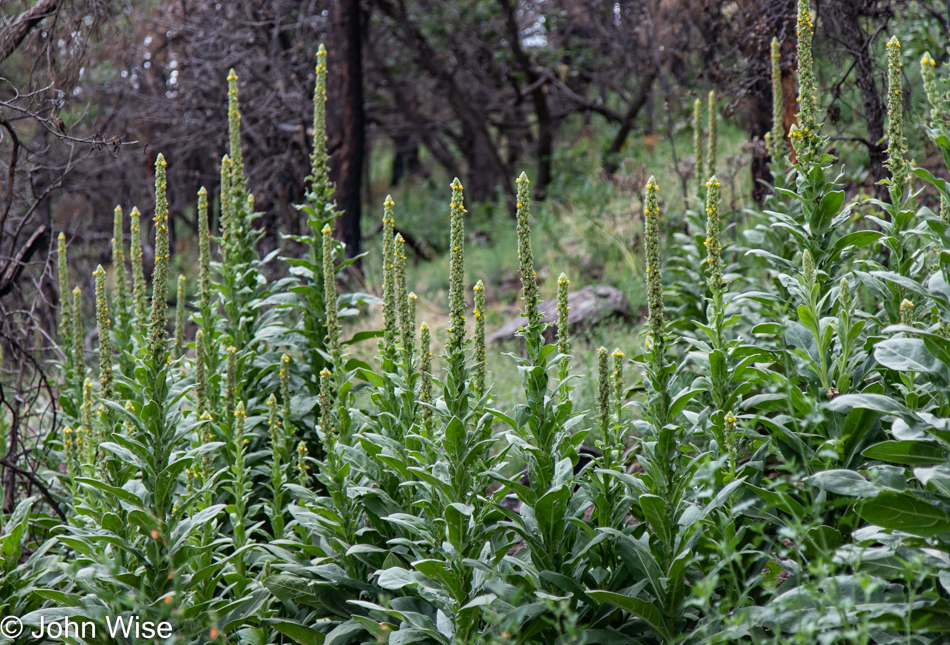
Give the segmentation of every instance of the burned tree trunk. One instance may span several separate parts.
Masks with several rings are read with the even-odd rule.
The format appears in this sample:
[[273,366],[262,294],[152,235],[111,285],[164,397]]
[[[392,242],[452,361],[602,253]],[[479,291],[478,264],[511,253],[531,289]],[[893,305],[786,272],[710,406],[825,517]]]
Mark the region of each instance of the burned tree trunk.
[[336,137],[340,144],[330,168],[336,185],[336,206],[343,212],[339,222],[339,233],[346,246],[347,257],[358,255],[361,250],[361,187],[363,163],[365,152],[365,125],[363,79],[362,34],[362,20],[360,0],[337,0],[334,7],[335,46],[330,50],[338,52],[330,70],[337,78],[340,111],[335,124],[338,129]]

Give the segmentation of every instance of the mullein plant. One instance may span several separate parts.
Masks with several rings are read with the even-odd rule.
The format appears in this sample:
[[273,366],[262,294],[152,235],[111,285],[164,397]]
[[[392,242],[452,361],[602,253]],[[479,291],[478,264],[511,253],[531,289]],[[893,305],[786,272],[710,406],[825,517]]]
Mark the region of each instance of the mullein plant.
[[134,328],[137,334],[143,335],[147,317],[147,286],[145,281],[143,263],[143,251],[142,247],[140,213],[137,207],[133,207],[130,216],[130,247],[133,283],[132,290],[132,296],[134,308]]
[[[93,426],[91,380],[85,385],[81,427],[84,432],[82,452],[88,465],[74,479],[84,492],[77,499],[79,519],[70,523],[63,538],[75,546],[72,564],[81,572],[101,571],[104,566],[115,572],[113,576],[80,573],[81,582],[75,589],[100,599],[91,612],[78,595],[58,599],[61,615],[69,615],[72,607],[81,615],[100,621],[106,616],[135,615],[143,619],[170,620],[190,638],[205,630],[206,620],[186,621],[182,612],[195,614],[190,605],[194,597],[188,587],[193,571],[185,564],[210,547],[191,537],[223,511],[223,505],[209,506],[196,513],[191,508],[204,493],[194,485],[186,492],[184,472],[199,463],[202,452],[217,448],[214,443],[188,448],[193,426],[182,422],[183,399],[176,391],[168,361],[166,290],[169,259],[168,224],[164,159],[160,154],[156,161],[155,262],[151,313],[143,344],[134,357],[135,368],[119,389],[112,386],[110,317],[104,271],[97,270],[97,319],[100,331],[100,403],[122,423],[99,425],[108,431],[94,436],[87,430]],[[215,611],[226,602],[222,598],[202,607],[200,615]],[[213,568],[206,571],[214,588],[219,582]]]
[[[319,373],[329,365],[336,381],[344,378],[344,371],[328,362],[325,356],[324,338],[340,336],[336,332],[330,333],[326,326],[330,323],[324,318],[329,291],[326,290],[327,278],[325,271],[326,238],[323,231],[328,228],[332,231],[339,213],[332,198],[335,188],[329,177],[326,125],[327,51],[321,43],[316,58],[312,127],[313,131],[310,174],[306,179],[309,186],[304,203],[296,206],[304,215],[311,232],[307,235],[284,237],[307,247],[310,251],[308,257],[287,257],[283,259],[291,266],[291,272],[297,275],[294,291],[299,295],[298,300],[290,306],[299,316],[298,330],[306,337],[307,345],[299,348],[308,353],[308,360],[295,365],[298,370],[307,371],[302,380],[314,396],[319,395]],[[336,259],[331,277],[335,286],[336,275],[362,256],[347,257],[343,243],[331,237],[330,241]]]
[[786,157],[788,150],[786,142],[784,119],[784,97],[781,66],[781,51],[780,44],[777,38],[773,37],[770,48],[772,99],[772,127],[770,132],[766,133],[765,140],[767,151],[770,157],[770,166],[773,177],[773,182],[782,185],[786,174]]

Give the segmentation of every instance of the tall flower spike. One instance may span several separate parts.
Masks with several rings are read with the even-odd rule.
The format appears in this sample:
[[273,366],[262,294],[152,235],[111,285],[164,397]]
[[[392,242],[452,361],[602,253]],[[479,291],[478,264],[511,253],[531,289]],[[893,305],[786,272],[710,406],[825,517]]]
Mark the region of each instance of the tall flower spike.
[[702,179],[705,175],[704,168],[703,132],[702,119],[702,101],[697,98],[694,102],[692,119],[693,141],[695,164],[695,172],[697,181],[701,183]]
[[297,459],[296,464],[298,484],[305,487],[308,483],[309,478],[308,474],[309,466],[307,463],[307,456],[308,450],[304,442],[300,441],[297,447]]
[[324,287],[326,338],[326,346],[329,351],[334,369],[339,369],[341,353],[340,342],[340,329],[338,321],[336,277],[336,270],[333,257],[332,229],[328,223],[322,230],[322,255]]
[[[210,229],[208,215],[208,192],[202,185],[198,192],[199,265],[199,303],[202,311],[210,311],[212,297],[210,235]],[[211,322],[202,320],[203,324],[207,325]]]
[[238,100],[238,89],[237,85],[238,77],[233,68],[228,71],[228,114],[229,136],[229,155],[231,163],[231,187],[235,203],[239,205],[244,198],[246,188],[244,174],[243,159],[241,149],[240,127],[241,117]]
[[461,350],[465,337],[465,304],[464,281],[464,209],[463,187],[457,176],[451,184],[452,190],[452,198],[450,204],[451,215],[450,238],[450,279],[449,300],[450,318],[448,331],[448,340],[446,348],[449,352]]
[[900,324],[909,327],[913,326],[913,316],[914,302],[904,299],[900,304]]
[[327,99],[326,88],[327,67],[326,63],[327,55],[326,49],[321,42],[317,53],[316,74],[316,81],[313,100],[313,147],[311,155],[311,173],[310,177],[311,187],[311,200],[314,204],[319,218],[323,210],[329,197],[328,191],[329,181],[327,162],[325,110],[325,104]]
[[618,348],[612,353],[613,363],[613,371],[611,377],[614,394],[614,399],[619,407],[622,403],[624,398],[624,388],[623,361],[626,355]]
[[569,333],[569,304],[568,291],[570,282],[565,274],[561,273],[558,279],[557,286],[557,335],[558,353],[563,354],[569,354],[570,350]]
[[943,111],[944,101],[941,97],[938,92],[935,74],[936,62],[928,52],[924,53],[920,61],[921,67],[921,74],[924,88],[930,107],[930,125],[933,126],[935,121],[940,117]]
[[475,399],[481,398],[485,393],[486,367],[486,358],[485,316],[486,308],[485,292],[483,281],[479,280],[474,289],[474,313],[475,322],[474,355],[475,361],[473,377]]
[[78,376],[78,380],[82,382],[85,372],[85,360],[84,345],[85,331],[82,318],[82,294],[78,285],[73,291],[71,319],[72,319],[72,328],[73,364]]
[[219,224],[224,248],[221,251],[223,255],[227,256],[229,244],[233,243],[234,233],[234,215],[233,211],[234,205],[231,182],[232,168],[231,160],[229,155],[226,155],[222,158],[220,170],[220,213]]
[[174,350],[174,357],[178,358],[183,355],[184,347],[184,329],[186,320],[185,293],[185,287],[186,277],[180,274],[177,284],[177,295],[175,325]]
[[236,354],[237,350],[235,347],[231,346],[226,349],[226,372],[225,395],[225,404],[226,418],[231,418],[234,413],[236,402],[237,378],[237,358]]
[[886,43],[888,59],[888,127],[887,131],[888,143],[888,159],[886,163],[891,173],[889,190],[892,204],[899,207],[902,203],[908,176],[908,165],[906,159],[906,143],[904,139],[903,127],[902,79],[900,52],[900,43],[895,35]]
[[107,401],[113,398],[112,348],[111,337],[111,321],[105,283],[106,273],[100,264],[95,271],[95,286],[97,321],[99,340],[99,356],[101,397]]
[[324,438],[324,444],[328,453],[332,451],[334,443],[335,429],[333,425],[332,409],[334,404],[334,400],[332,392],[332,373],[329,369],[325,368],[320,372],[320,388],[318,397],[320,409],[320,423]]
[[773,109],[773,120],[771,134],[771,147],[770,154],[775,162],[783,156],[785,149],[784,110],[784,101],[781,68],[781,57],[779,40],[773,37],[771,44],[771,70]]
[[658,187],[655,178],[651,176],[646,186],[645,223],[645,248],[647,279],[648,303],[649,312],[648,317],[650,340],[654,346],[654,352],[661,352],[664,341],[664,311],[662,279],[660,269],[660,257]]
[[83,383],[81,411],[81,419],[83,439],[85,450],[86,463],[91,464],[95,463],[95,453],[96,443],[94,439],[92,392],[92,379],[86,378]]
[[525,306],[524,314],[528,319],[528,326],[540,325],[542,318],[538,306],[539,302],[537,280],[530,237],[530,197],[528,185],[530,181],[523,171],[516,181],[518,186],[517,193],[517,226],[518,250],[522,288],[522,296]]
[[714,296],[719,296],[723,287],[722,262],[721,258],[720,215],[720,183],[714,174],[707,183],[707,195],[706,204],[707,224],[705,245],[707,249],[706,269],[707,283]]
[[408,335],[404,335],[404,342],[415,343],[416,313],[418,297],[413,291],[408,294],[408,315],[409,331]]
[[394,239],[394,264],[395,296],[401,343],[407,352],[411,352],[413,348],[414,334],[413,324],[410,320],[409,303],[407,284],[405,242],[401,234],[397,233]]
[[713,174],[716,168],[717,160],[718,132],[716,110],[716,96],[714,91],[710,91],[708,97],[708,131],[707,170],[709,174]]
[[797,99],[799,106],[798,123],[792,125],[789,132],[790,141],[797,156],[796,163],[801,168],[809,168],[819,151],[818,99],[812,52],[812,41],[814,33],[814,25],[809,0],[798,0],[797,34],[798,38],[798,70],[799,94]]
[[123,214],[122,207],[117,205],[114,210],[114,227],[112,241],[112,259],[114,276],[115,292],[114,307],[118,318],[123,321],[127,320],[129,303],[128,296],[128,285],[125,262]]
[[147,287],[145,282],[143,264],[143,252],[141,240],[141,233],[140,212],[134,206],[130,214],[130,247],[132,266],[133,290],[132,296],[134,301],[134,307],[137,330],[141,331],[145,324],[147,313],[147,296],[146,291]]
[[291,401],[290,378],[289,366],[291,358],[286,354],[283,354],[281,358],[280,370],[279,374],[280,378],[280,390],[282,405],[282,425],[286,432],[291,431]]
[[799,122],[799,130],[809,135],[809,139],[814,137],[817,126],[817,93],[812,52],[812,41],[814,33],[814,27],[810,4],[810,0],[798,0],[797,34],[798,38]]
[[387,348],[394,348],[398,326],[397,317],[394,253],[394,219],[393,212],[394,202],[388,194],[384,202],[383,227],[383,270],[384,280],[383,284],[384,316],[384,343]]
[[66,358],[67,367],[75,368],[74,357],[72,350],[72,336],[73,332],[71,320],[71,307],[70,290],[68,284],[68,265],[65,234],[61,232],[58,237],[58,252],[57,256],[58,266],[59,294],[60,312],[59,335]]
[[280,457],[281,436],[280,429],[280,425],[279,408],[276,396],[272,393],[268,398],[266,402],[268,409],[268,428],[273,458],[279,463]]
[[609,415],[610,385],[608,359],[608,350],[602,346],[597,349],[598,361],[598,382],[597,399],[599,414],[599,418],[603,426],[608,425]]
[[166,194],[166,163],[163,156],[160,152],[155,163],[155,187],[156,201],[154,221],[156,233],[155,240],[155,265],[152,281],[152,306],[149,324],[149,338],[151,354],[157,366],[165,360],[167,312],[167,287],[169,255],[169,224]]
[[[419,399],[421,403],[428,404],[432,404],[432,384],[430,377],[432,370],[432,362],[431,339],[429,327],[426,322],[423,322],[420,329],[419,353],[421,358],[420,369],[421,374]],[[432,410],[425,406],[421,406],[421,413],[423,426],[427,431],[431,423]]]
[[196,403],[196,410],[199,417],[207,411],[208,406],[207,402],[208,384],[205,363],[206,359],[205,344],[205,333],[201,328],[196,331],[195,342],[196,356],[195,361],[196,383],[195,391]]

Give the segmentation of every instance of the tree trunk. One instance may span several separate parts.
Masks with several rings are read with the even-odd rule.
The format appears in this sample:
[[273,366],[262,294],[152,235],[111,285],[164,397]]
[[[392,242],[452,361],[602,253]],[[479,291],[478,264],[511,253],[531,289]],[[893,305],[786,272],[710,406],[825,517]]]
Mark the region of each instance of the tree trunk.
[[334,47],[330,48],[331,55],[334,50],[338,53],[330,68],[330,72],[337,76],[339,92],[337,125],[341,144],[330,167],[336,186],[335,198],[338,209],[343,211],[338,223],[340,236],[346,245],[346,256],[352,257],[361,253],[361,189],[363,162],[365,151],[365,117],[364,110],[362,44],[362,18],[359,0],[336,0],[334,7]]
[[[875,183],[888,176],[884,164],[886,157],[886,147],[883,143],[885,105],[876,85],[870,38],[861,26],[860,21],[861,4],[850,0],[840,0],[832,4],[830,8],[834,17],[833,24],[838,25],[838,31],[843,41],[848,44],[848,51],[853,58],[856,81],[861,94],[867,131],[867,140],[869,152],[869,172]],[[876,185],[875,190],[877,196],[883,200],[887,194],[886,186]]]

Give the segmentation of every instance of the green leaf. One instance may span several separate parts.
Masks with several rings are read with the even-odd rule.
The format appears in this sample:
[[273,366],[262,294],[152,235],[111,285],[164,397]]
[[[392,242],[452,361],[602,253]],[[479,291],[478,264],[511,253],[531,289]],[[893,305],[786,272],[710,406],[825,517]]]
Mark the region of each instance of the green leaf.
[[899,371],[908,371],[928,374],[939,377],[943,383],[947,381],[947,367],[928,350],[924,340],[917,338],[891,338],[877,344],[874,351],[874,357],[882,366]]
[[653,604],[643,600],[608,591],[595,590],[588,592],[589,596],[595,599],[615,606],[645,621],[659,635],[667,642],[672,642],[673,638],[664,620],[662,613]]
[[859,474],[850,470],[829,470],[815,474],[805,479],[817,486],[836,494],[851,497],[867,498],[881,492],[881,488],[867,480]]
[[923,441],[909,440],[898,441],[894,440],[881,442],[866,449],[862,454],[867,458],[887,462],[913,466],[924,465],[936,465],[946,463],[947,455],[940,447],[933,443]]
[[950,514],[932,503],[908,493],[885,491],[866,501],[858,507],[858,513],[863,520],[884,528],[904,532],[924,537],[933,537],[950,534]]
[[292,621],[284,619],[279,619],[268,623],[269,626],[284,635],[303,645],[323,645],[326,638],[324,634],[302,624]]

